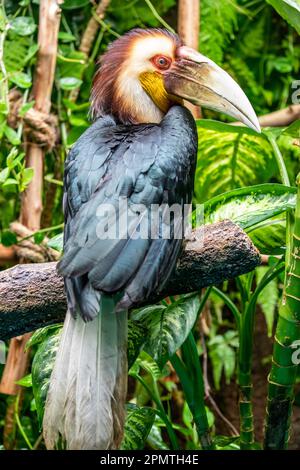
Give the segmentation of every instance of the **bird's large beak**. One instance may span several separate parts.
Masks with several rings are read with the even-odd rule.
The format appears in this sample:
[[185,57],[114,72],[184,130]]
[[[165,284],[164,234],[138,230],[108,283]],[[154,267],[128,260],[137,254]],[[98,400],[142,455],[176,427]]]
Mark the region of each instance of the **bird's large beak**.
[[172,66],[164,76],[164,83],[167,93],[173,95],[178,96],[194,104],[224,113],[242,122],[249,127],[260,133],[260,126],[256,115],[248,99],[243,91],[240,87],[231,77],[231,76],[211,60],[194,50],[185,46],[181,46],[177,52],[177,57]]

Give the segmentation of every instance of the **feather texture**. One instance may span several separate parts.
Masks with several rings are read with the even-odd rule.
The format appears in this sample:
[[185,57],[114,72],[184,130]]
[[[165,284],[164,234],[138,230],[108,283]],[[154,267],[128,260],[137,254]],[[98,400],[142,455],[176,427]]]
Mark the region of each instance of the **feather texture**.
[[113,299],[102,296],[101,301],[101,312],[92,321],[85,323],[80,316],[74,318],[68,313],[65,322],[55,365],[52,373],[49,392],[47,398],[44,420],[44,435],[47,448],[54,449],[60,438],[66,443],[67,450],[86,450],[109,449],[117,448],[122,438],[122,431],[124,423],[124,402],[126,397],[127,383],[127,374],[121,374],[127,367],[126,345],[127,337],[127,312],[123,311],[116,314],[114,310],[115,304]]

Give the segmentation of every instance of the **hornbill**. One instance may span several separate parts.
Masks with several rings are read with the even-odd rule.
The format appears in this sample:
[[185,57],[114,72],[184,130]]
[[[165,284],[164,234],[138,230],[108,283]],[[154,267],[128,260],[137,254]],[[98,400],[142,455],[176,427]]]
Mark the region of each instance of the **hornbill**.
[[[150,208],[154,205],[165,208],[176,204],[182,208],[191,203],[197,151],[197,134],[194,120],[183,100],[228,114],[259,132],[259,124],[254,111],[243,91],[231,77],[211,60],[183,44],[177,35],[162,29],[134,29],[113,42],[102,57],[94,79],[91,96],[91,112],[94,122],[83,134],[69,152],[65,165],[64,182],[64,254],[58,265],[58,272],[64,277],[68,308],[47,398],[43,425],[45,441],[48,448],[54,448],[60,438],[68,449],[116,449],[122,440],[127,378],[126,344],[127,336],[127,311],[134,305],[147,302],[150,295],[161,290],[175,266],[183,241],[177,230],[182,214],[164,218],[164,208],[147,236],[141,236],[141,222],[149,218]],[[128,224],[119,224],[114,236],[104,236],[110,229],[126,219]],[[162,232],[165,225],[170,229],[168,237],[163,237]],[[120,206],[120,199],[128,203]]]

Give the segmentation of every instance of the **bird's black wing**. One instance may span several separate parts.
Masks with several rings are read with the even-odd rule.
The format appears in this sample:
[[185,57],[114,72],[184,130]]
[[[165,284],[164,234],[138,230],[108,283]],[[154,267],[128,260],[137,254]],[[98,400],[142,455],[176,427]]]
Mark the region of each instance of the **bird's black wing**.
[[[197,144],[197,136],[193,118],[185,108],[177,106],[171,109],[159,125],[152,124],[129,126],[117,125],[111,117],[98,119],[81,137],[71,151],[65,164],[65,189],[64,202],[65,224],[64,255],[58,266],[59,272],[64,275],[69,307],[72,313],[76,312],[77,306],[85,319],[93,318],[98,313],[101,291],[110,294],[120,293],[119,308],[127,308],[141,301],[145,301],[153,292],[161,289],[175,265],[182,243],[182,237],[180,231],[184,205],[191,203]],[[160,217],[150,221],[152,204],[160,207]],[[174,204],[182,210],[168,218],[168,208]]]

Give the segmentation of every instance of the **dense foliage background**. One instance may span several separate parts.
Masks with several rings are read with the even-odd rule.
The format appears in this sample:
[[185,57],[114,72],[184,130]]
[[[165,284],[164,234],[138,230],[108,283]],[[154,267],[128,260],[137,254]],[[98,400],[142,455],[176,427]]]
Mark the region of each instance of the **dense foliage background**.
[[[129,410],[124,447],[163,449],[176,447],[176,439],[182,449],[199,449],[199,432],[195,426],[195,414],[190,402],[205,391],[205,400],[199,406],[215,439],[216,448],[240,448],[236,381],[237,377],[238,351],[241,334],[233,320],[247,310],[251,296],[274,264],[278,269],[258,293],[253,306],[257,319],[254,353],[254,392],[257,430],[256,441],[262,441],[262,424],[266,395],[267,373],[270,368],[272,336],[284,279],[278,259],[285,251],[285,211],[295,207],[295,193],[292,189],[280,197],[275,185],[260,192],[234,192],[207,204],[206,219],[210,222],[224,218],[224,213],[245,228],[261,252],[266,255],[265,264],[249,274],[202,293],[189,299],[170,299],[158,306],[136,312],[133,317],[132,336],[144,338],[138,345],[133,338],[132,365],[129,382]],[[57,62],[51,112],[58,117],[59,131],[56,145],[45,157],[42,229],[33,236],[36,244],[42,243],[45,236],[51,238],[61,233],[63,219],[61,206],[63,164],[68,149],[89,125],[88,113],[90,88],[97,58],[112,40],[131,28],[169,25],[177,30],[177,2],[173,0],[112,0],[103,19],[99,19],[100,27],[89,58],[79,50],[81,38],[94,9],[93,3],[88,0],[65,0],[61,6],[62,12]],[[276,2],[261,0],[201,0],[200,50],[228,71],[243,88],[259,116],[285,107],[291,103],[292,84],[299,77],[300,55],[299,31],[279,15]],[[37,50],[38,0],[5,0],[0,9],[0,235],[3,246],[15,244],[17,239],[9,224],[19,217],[21,195],[32,179],[32,170],[25,167],[23,116],[34,104],[30,95]],[[196,176],[195,203],[203,203],[227,191],[267,183],[284,183],[278,164],[278,152],[282,155],[290,182],[294,186],[300,160],[299,153],[298,128],[286,132],[268,130],[260,136],[254,132],[200,120],[198,124],[199,138],[199,158]],[[4,395],[0,395],[0,441],[5,448],[43,448],[38,416],[41,417],[45,392],[41,387],[47,380],[47,368],[57,344],[57,327],[40,332],[31,339],[33,365],[22,384],[27,388],[18,399]],[[195,346],[203,367],[204,381],[191,400],[186,394],[193,382],[180,377],[174,359],[166,362],[188,338],[189,331],[195,322],[194,338],[182,348],[182,357],[187,368],[193,367],[191,348]],[[158,350],[157,328],[172,335],[172,344],[165,342],[162,346],[165,355],[154,355]],[[226,117],[203,110],[203,117],[227,121]],[[170,317],[175,318],[175,329],[182,332],[180,339],[171,330]],[[300,420],[297,408],[300,399],[297,395],[294,406],[296,419]],[[299,442],[292,438],[292,445],[299,448]],[[34,379],[35,396],[33,395],[31,371]],[[57,238],[51,245],[58,249]],[[13,401],[13,413],[7,413]],[[196,320],[201,309],[201,319]]]

